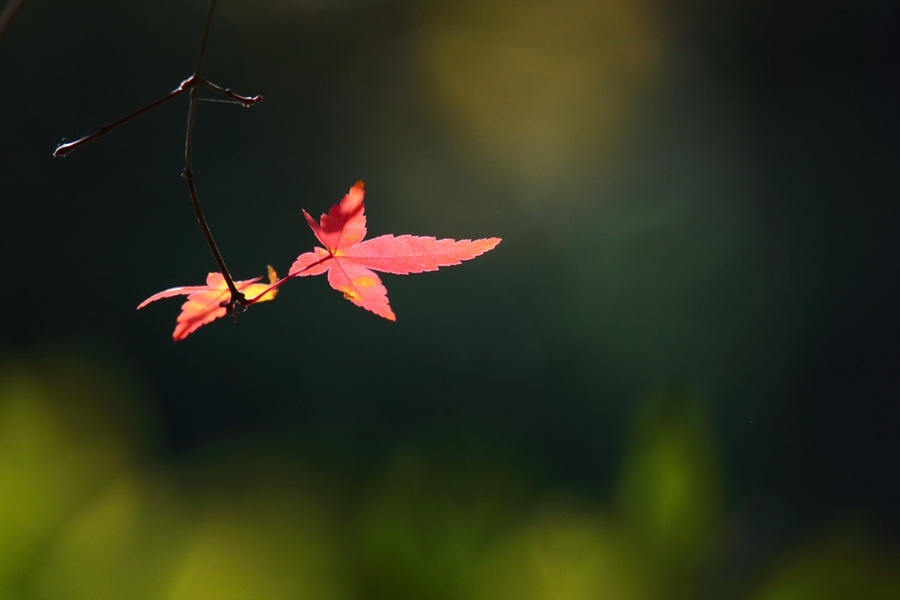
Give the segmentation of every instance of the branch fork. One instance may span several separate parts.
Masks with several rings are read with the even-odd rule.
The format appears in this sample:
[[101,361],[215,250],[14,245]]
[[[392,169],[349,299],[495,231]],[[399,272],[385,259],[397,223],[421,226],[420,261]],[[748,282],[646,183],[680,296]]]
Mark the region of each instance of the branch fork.
[[228,98],[246,108],[254,106],[264,101],[262,95],[243,96],[207,80],[201,74],[207,47],[210,28],[217,0],[211,0],[207,14],[194,72],[176,88],[167,94],[108,124],[102,126],[95,132],[73,141],[59,145],[53,153],[53,157],[63,157],[84,145],[103,136],[114,129],[186,92],[188,92],[189,100],[185,139],[185,161],[182,176],[186,181],[193,208],[208,245],[230,292],[230,299],[221,303],[228,313],[236,317],[240,310],[252,304],[257,298],[249,300],[237,288],[232,277],[216,244],[201,207],[196,187],[192,165],[193,141],[193,133],[198,93],[198,88],[205,87]]

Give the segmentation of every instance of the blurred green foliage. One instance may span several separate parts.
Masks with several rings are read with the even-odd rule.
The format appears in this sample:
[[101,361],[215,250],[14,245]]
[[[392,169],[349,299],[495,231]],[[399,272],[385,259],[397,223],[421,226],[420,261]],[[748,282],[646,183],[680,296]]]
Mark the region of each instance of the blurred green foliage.
[[513,467],[491,457],[461,452],[452,460],[426,459],[412,449],[400,448],[384,470],[365,490],[358,522],[361,587],[369,598],[418,598],[451,599],[472,597],[483,560],[491,541],[508,528],[522,507],[524,490]]
[[[154,441],[154,420],[137,383],[110,378],[110,372],[84,358],[59,353],[51,357],[6,360],[0,374],[0,597],[14,599],[267,599],[312,598],[323,600],[356,598],[434,600],[512,598],[527,600],[616,598],[628,600],[702,597],[728,516],[715,440],[700,399],[690,388],[660,390],[649,395],[636,416],[617,481],[609,498],[590,497],[558,486],[537,486],[532,466],[481,446],[410,444],[399,446],[380,470],[359,486],[343,480],[339,473],[322,473],[261,441],[217,440],[179,457],[162,457]],[[732,587],[733,597],[757,600],[795,600],[861,597],[886,600],[900,595],[899,557],[854,529],[833,534],[771,558],[758,575]]]
[[696,570],[709,550],[711,541],[723,517],[722,476],[714,441],[702,407],[695,392],[686,389],[653,393],[641,407],[633,428],[629,448],[621,470],[616,502],[618,513],[641,546],[645,557],[652,557],[657,565],[657,573],[669,579],[670,586],[688,585],[687,581],[678,581]]
[[90,504],[98,492],[119,478],[127,475],[133,454],[130,444],[130,425],[110,418],[124,392],[114,388],[112,383],[88,364],[70,358],[64,361],[49,360],[39,364],[27,364],[16,361],[5,362],[0,369],[0,541],[0,597],[17,597],[26,587],[25,575],[45,556],[50,541],[64,532],[73,516],[82,510],[90,510]]
[[760,592],[752,596],[753,600],[836,600],[848,598],[865,598],[869,600],[888,600],[900,597],[900,563],[896,554],[887,553],[871,542],[866,544],[866,535],[852,529],[824,535],[771,565],[773,574],[762,586]]

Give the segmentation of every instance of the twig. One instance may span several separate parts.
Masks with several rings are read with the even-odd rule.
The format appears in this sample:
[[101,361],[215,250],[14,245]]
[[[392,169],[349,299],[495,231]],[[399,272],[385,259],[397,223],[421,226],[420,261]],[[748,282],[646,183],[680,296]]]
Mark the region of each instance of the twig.
[[[192,164],[193,134],[197,96],[197,86],[191,86],[185,140],[185,164],[182,176],[186,182],[194,210],[209,247],[228,287],[231,294],[229,301],[225,303],[228,314],[233,314],[236,303],[243,305],[245,297],[236,287],[232,277],[216,244],[201,207],[194,179]],[[211,3],[215,5],[215,0]]]
[[[192,164],[193,146],[193,135],[198,95],[198,86],[207,87],[237,102],[245,107],[250,107],[263,101],[262,96],[242,96],[206,80],[201,73],[206,54],[213,15],[217,4],[217,0],[211,0],[209,6],[199,47],[195,69],[192,75],[181,83],[175,90],[119,119],[101,127],[95,132],[72,142],[62,144],[52,153],[56,157],[62,157],[90,142],[103,136],[110,131],[186,92],[189,96],[188,112],[185,136],[185,162],[182,176],[186,181],[193,208],[208,245],[231,294],[229,301],[222,303],[229,314],[235,313],[238,306],[242,307],[249,305],[244,295],[236,287],[233,279],[216,244],[201,207],[195,181]],[[13,0],[12,4],[7,6],[2,15],[3,19],[25,0]],[[8,20],[1,22],[4,27]]]
[[193,76],[189,79],[195,84],[191,86],[190,92],[185,141],[185,163],[182,176],[186,181],[194,210],[209,247],[212,252],[230,292],[230,299],[225,305],[227,314],[234,313],[236,304],[243,306],[245,299],[244,294],[237,289],[220,252],[215,242],[200,205],[192,168],[193,133],[196,109],[197,93],[196,82],[202,81],[201,72],[207,48],[212,19],[218,0],[211,0],[206,19],[197,58],[196,65]]
[[[199,76],[195,75],[184,81],[175,89],[164,96],[132,112],[109,124],[102,126],[95,132],[71,142],[65,143],[57,147],[53,154],[54,157],[63,157],[84,145],[104,135],[113,129],[163,104],[184,92],[189,91],[198,86],[202,85],[222,94],[231,99],[236,103],[248,108],[263,101],[263,97],[259,95],[250,97],[238,95],[230,90],[217,85]],[[208,99],[196,98],[199,102]]]
[[261,95],[250,97],[238,95],[227,88],[223,88],[207,80],[204,80],[200,83],[236,101],[244,107],[248,108],[260,102],[264,99]]
[[0,14],[0,38],[2,36],[10,22],[11,22],[17,11],[23,5],[25,0],[11,0],[9,2]]
[[188,89],[187,85],[190,80],[186,80],[177,88],[168,94],[107,125],[102,126],[95,132],[72,142],[65,143],[57,147],[53,154],[54,157],[62,157],[84,145],[104,135],[113,129],[159,106],[181,94]]
[[194,76],[197,77],[201,72],[208,44],[209,33],[211,28],[211,24],[214,12],[217,4],[217,0],[210,0],[210,4],[208,10],[200,45],[197,56],[196,65],[194,72]]

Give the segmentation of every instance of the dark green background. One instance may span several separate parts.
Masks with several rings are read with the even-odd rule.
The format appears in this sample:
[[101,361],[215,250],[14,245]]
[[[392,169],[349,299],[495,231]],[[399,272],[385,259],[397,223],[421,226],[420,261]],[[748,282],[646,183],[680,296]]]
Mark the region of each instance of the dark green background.
[[[594,96],[599,108],[623,76],[628,112],[616,126],[587,128],[580,139],[558,143],[575,158],[562,161],[541,135],[542,105],[517,125],[517,112],[491,136],[490,115],[471,117],[488,128],[471,135],[422,72],[422,45],[434,31],[452,33],[472,25],[460,2],[223,2],[213,27],[206,72],[211,81],[266,100],[250,110],[213,102],[199,104],[195,167],[201,200],[230,270],[240,279],[262,275],[270,263],[281,273],[315,242],[299,209],[318,215],[336,202],[358,178],[366,181],[370,235],[410,233],[454,238],[502,237],[499,248],[470,263],[435,274],[384,278],[398,321],[391,324],[349,304],[321,278],[291,281],[274,302],[254,307],[235,324],[222,320],[173,345],[170,334],[180,303],[171,299],[135,313],[137,303],[165,287],[199,284],[215,266],[193,215],[181,174],[186,100],[178,99],[63,159],[52,159],[53,149],[169,91],[191,72],[205,9],[203,2],[68,2],[30,0],[0,40],[0,346],[9,357],[32,357],[59,346],[120,374],[149,399],[145,428],[158,434],[149,455],[174,462],[214,441],[229,449],[236,439],[282,440],[285,453],[353,485],[370,479],[402,445],[422,453],[510,461],[537,492],[564,488],[600,503],[611,490],[636,412],[648,396],[699,398],[716,441],[728,512],[752,524],[729,561],[743,567],[721,577],[750,581],[769,555],[832,523],[859,517],[887,539],[898,540],[898,425],[900,421],[900,282],[898,278],[900,195],[900,39],[896,3],[689,2],[649,4],[657,53],[650,75],[636,85],[616,70]],[[512,77],[524,96],[548,93],[547,122],[578,122],[590,101],[567,105],[551,74],[571,60],[591,65],[591,42],[567,39],[565,30],[591,2],[559,4],[560,34],[518,40],[560,62],[543,69],[475,53],[472,71]],[[521,15],[516,3],[496,2],[475,28],[480,45]],[[515,132],[538,131],[532,147]],[[618,64],[616,56],[601,56],[601,67]]]

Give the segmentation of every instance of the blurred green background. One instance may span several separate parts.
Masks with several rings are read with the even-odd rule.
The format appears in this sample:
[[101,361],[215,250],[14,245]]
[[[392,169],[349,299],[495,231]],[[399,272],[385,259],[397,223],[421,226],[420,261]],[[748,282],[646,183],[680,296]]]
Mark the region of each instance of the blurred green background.
[[787,600],[900,597],[900,482],[898,476],[900,373],[900,235],[900,15],[896,3],[505,0],[220,0],[205,72],[214,82],[266,100],[249,111],[218,102],[199,105],[194,165],[203,206],[229,267],[241,279],[262,275],[268,263],[282,273],[315,242],[299,209],[318,215],[364,178],[370,232],[505,240],[484,258],[435,274],[384,278],[398,321],[389,323],[351,305],[319,278],[290,282],[276,300],[171,343],[177,299],[136,312],[139,301],[168,286],[199,284],[215,266],[196,223],[181,174],[186,103],[180,98],[61,160],[52,151],[174,88],[192,69],[206,5],[201,0],[141,2],[30,0],[0,39],[0,341],[0,598],[49,599],[712,599]]

